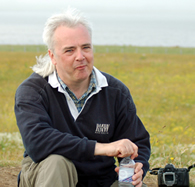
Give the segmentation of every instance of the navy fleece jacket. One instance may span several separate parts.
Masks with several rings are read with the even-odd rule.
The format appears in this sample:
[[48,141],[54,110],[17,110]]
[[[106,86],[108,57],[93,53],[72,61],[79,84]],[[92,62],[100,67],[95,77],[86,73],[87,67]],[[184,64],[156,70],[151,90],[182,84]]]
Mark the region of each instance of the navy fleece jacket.
[[29,156],[37,163],[41,161],[51,154],[59,154],[73,161],[76,167],[78,173],[79,181],[84,181],[91,180],[96,181],[93,186],[100,186],[95,183],[106,183],[110,186],[116,179],[116,174],[114,170],[115,166],[115,162],[114,158],[105,156],[94,156],[94,151],[96,142],[107,143],[125,138],[129,139],[137,145],[139,149],[138,152],[139,156],[134,161],[143,163],[144,176],[149,168],[148,160],[150,156],[150,148],[149,135],[142,123],[136,114],[136,109],[128,88],[120,81],[106,73],[102,73],[106,78],[108,83],[108,87],[103,87],[101,91],[90,98],[76,120],[72,116],[67,103],[66,98],[63,93],[58,92],[58,88],[52,88],[48,81],[48,77],[44,78],[34,72],[30,77],[21,84],[17,90],[15,98],[15,113],[19,129],[22,137],[25,150],[24,157]]

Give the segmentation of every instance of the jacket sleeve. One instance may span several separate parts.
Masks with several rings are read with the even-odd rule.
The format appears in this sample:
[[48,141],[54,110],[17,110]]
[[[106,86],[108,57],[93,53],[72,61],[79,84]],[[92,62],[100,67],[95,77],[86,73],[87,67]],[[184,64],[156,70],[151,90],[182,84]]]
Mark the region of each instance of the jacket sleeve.
[[[119,98],[117,101],[116,110],[117,115],[116,132],[115,136],[118,139],[128,138],[129,139],[138,146],[138,157],[134,159],[137,162],[141,162],[143,165],[143,169],[144,173],[143,178],[147,172],[149,168],[149,162],[148,162],[150,155],[150,138],[149,134],[145,128],[143,124],[139,118],[136,113],[136,108],[130,93],[128,89],[126,87],[125,92],[119,94],[121,95],[117,98]],[[120,161],[122,159],[119,159],[119,163]]]
[[[68,133],[62,132],[54,128],[53,129],[52,121],[47,111],[48,103],[46,94],[43,89],[38,88],[27,84],[23,84],[19,86],[16,92],[15,99],[15,113],[17,122],[22,138],[26,153],[31,157],[34,162],[39,162],[44,159],[51,154],[58,154],[72,160],[86,160],[94,158],[95,141],[89,140],[86,138],[81,138],[72,135]],[[60,125],[64,125],[62,121]]]

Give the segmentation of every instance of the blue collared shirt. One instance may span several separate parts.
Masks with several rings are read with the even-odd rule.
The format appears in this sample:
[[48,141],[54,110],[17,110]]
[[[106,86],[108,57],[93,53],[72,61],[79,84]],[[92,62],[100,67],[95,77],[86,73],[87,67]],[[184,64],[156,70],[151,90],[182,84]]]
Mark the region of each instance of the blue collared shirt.
[[88,90],[81,96],[82,97],[78,99],[72,91],[68,88],[66,84],[62,81],[57,72],[56,71],[57,78],[60,84],[64,91],[65,90],[67,92],[73,101],[75,105],[77,108],[78,112],[80,112],[82,108],[85,103],[86,100],[92,92],[95,92],[97,87],[97,83],[94,71],[93,69],[91,76],[90,84],[89,85]]

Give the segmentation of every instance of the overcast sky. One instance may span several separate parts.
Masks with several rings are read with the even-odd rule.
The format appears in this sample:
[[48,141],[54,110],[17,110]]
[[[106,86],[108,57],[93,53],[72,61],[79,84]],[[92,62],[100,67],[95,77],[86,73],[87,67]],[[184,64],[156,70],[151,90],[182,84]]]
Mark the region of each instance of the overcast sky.
[[[176,32],[172,29],[173,33],[169,33],[168,31],[162,31],[166,36],[168,41],[174,40],[175,34],[177,34],[179,39],[183,35],[182,40],[190,41],[194,44],[195,36],[194,38],[195,22],[195,0],[0,0],[0,25],[1,29],[0,31],[1,35],[0,42],[7,43],[8,40],[16,41],[19,39],[9,37],[16,37],[24,38],[18,35],[22,32],[18,29],[12,27],[18,24],[22,25],[24,22],[30,24],[22,30],[26,32],[26,37],[33,34],[30,31],[31,26],[38,26],[36,34],[33,30],[34,35],[41,35],[42,29],[45,22],[52,14],[61,12],[69,6],[79,9],[87,16],[96,30],[95,34],[101,34],[98,29],[104,28],[105,32],[105,24],[109,28],[117,16],[116,27],[120,25],[118,21],[123,22],[124,30],[132,31],[133,35],[130,33],[132,37],[136,38],[143,34],[145,34],[142,38],[147,38],[147,33],[145,32],[146,26],[150,27],[154,26],[154,29],[160,25],[164,28],[171,31],[170,27],[175,27]],[[142,22],[146,25],[134,25],[131,23],[138,22],[136,18],[142,19]],[[159,30],[156,30],[156,38],[160,40],[159,34]],[[139,29],[140,33],[132,30],[135,28]],[[151,36],[147,40],[155,40],[154,37],[150,38]],[[155,21],[152,26],[150,19]],[[131,25],[131,29],[127,28],[126,25]],[[148,45],[148,43],[146,42],[139,45]],[[176,40],[175,45],[181,45]],[[177,26],[169,24],[171,23],[178,24]],[[165,43],[165,45],[174,45],[173,43],[169,44]],[[113,31],[118,35],[116,29]],[[160,23],[164,20],[164,25]],[[128,16],[128,20],[124,18]],[[162,38],[164,42],[166,39]],[[182,26],[177,28],[178,25]],[[166,21],[170,19],[170,22]]]
[[88,11],[92,10],[91,11],[104,9],[108,10],[123,9],[128,9],[133,10],[138,9],[148,11],[148,10],[159,11],[167,11],[174,10],[183,11],[188,9],[189,13],[195,12],[195,0],[0,0],[0,11],[58,11],[62,10],[68,6],[68,5],[73,6],[82,10],[83,11],[87,10]]

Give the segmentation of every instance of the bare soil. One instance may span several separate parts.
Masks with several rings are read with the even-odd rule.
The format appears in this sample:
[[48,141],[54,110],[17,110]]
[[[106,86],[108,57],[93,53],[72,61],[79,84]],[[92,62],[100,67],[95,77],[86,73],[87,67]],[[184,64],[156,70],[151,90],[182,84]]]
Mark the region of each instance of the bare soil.
[[17,177],[21,169],[21,167],[19,166],[14,166],[16,167],[10,166],[6,167],[0,167],[0,187],[17,187]]
[[[0,167],[0,187],[17,187],[17,178],[19,171],[20,173],[21,167],[19,166],[7,166],[5,167]],[[145,184],[147,184],[148,187],[156,187],[157,185],[156,176],[146,176],[144,180]]]

